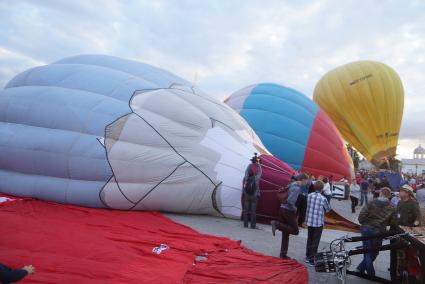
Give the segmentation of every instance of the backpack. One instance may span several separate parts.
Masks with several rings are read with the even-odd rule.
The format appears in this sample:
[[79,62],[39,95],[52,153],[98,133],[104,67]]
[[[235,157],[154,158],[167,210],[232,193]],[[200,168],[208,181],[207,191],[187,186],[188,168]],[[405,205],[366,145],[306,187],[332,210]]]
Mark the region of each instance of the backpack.
[[249,175],[246,181],[245,188],[244,187],[245,192],[249,195],[253,195],[255,193],[256,189],[256,184],[254,172],[253,173],[252,167],[250,167],[249,174]]

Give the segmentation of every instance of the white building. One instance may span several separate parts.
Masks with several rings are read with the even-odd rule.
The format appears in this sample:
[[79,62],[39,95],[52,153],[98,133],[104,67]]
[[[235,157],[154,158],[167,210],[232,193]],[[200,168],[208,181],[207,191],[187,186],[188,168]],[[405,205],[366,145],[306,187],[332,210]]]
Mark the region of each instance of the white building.
[[372,163],[365,159],[363,159],[359,161],[359,170],[364,170],[368,171],[376,169],[375,168],[375,167]]
[[413,155],[413,159],[402,159],[402,173],[409,174],[416,174],[418,175],[425,174],[425,150],[420,144],[414,151]]

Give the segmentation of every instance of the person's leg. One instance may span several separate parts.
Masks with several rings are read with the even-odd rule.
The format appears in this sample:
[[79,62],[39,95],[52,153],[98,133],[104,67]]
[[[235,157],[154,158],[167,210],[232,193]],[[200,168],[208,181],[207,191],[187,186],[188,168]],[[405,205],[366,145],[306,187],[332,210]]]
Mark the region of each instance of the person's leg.
[[356,197],[355,198],[355,207],[357,207],[359,203],[359,199]]
[[289,242],[289,235],[291,234],[298,235],[299,231],[298,227],[297,220],[296,212],[291,211],[283,208],[281,208],[280,211],[280,217],[281,221],[276,223],[277,230],[278,229],[282,231],[282,237],[281,248],[280,257],[283,258],[287,257],[287,253]]
[[249,198],[246,194],[244,197],[243,203],[244,201],[244,206],[243,217],[244,227],[248,227],[248,216],[250,208],[249,209],[250,205]]
[[362,191],[361,194],[360,206],[363,206],[364,202],[364,194]]
[[[364,253],[363,255],[363,259],[357,267],[360,273],[365,273],[367,269],[367,262],[366,257],[367,253]],[[361,236],[364,237],[368,236],[369,231],[365,227],[361,227]],[[362,241],[363,248],[367,248],[371,246],[370,241]]]
[[352,196],[350,196],[351,202],[351,207],[352,213],[355,213],[355,203],[354,199],[356,199]]
[[323,229],[323,226],[319,227],[314,228],[313,234],[313,238],[311,250],[311,260],[314,261],[314,257],[317,253],[321,237]]
[[[364,266],[366,271],[369,276],[373,276],[375,275],[375,271],[373,263],[377,256],[379,252],[369,252],[364,254]],[[374,248],[379,247],[382,243],[382,241],[378,239],[371,239],[373,240],[368,240],[363,242],[363,247],[368,249],[369,248]],[[362,227],[362,237],[363,235],[367,236],[371,236],[379,234],[379,230],[369,228],[365,227]]]
[[314,228],[309,226],[308,229],[308,235],[306,247],[306,257],[309,261],[311,258],[311,254],[312,254],[311,250],[313,237]]
[[305,220],[306,214],[307,200],[306,196],[300,194],[299,197],[299,207],[297,207],[298,215],[298,226],[302,226]]
[[366,191],[365,196],[365,205],[368,205],[368,194]]
[[258,197],[254,196],[253,195],[251,202],[251,208],[250,212],[251,216],[251,228],[254,229],[256,228],[256,211],[258,199]]

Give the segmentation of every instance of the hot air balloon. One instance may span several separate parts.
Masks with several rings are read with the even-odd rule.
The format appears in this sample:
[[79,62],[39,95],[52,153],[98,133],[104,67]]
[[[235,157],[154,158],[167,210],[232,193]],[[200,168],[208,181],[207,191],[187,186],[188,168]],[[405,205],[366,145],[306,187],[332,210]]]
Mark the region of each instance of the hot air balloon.
[[352,163],[341,137],[338,131],[328,116],[311,100],[296,90],[276,84],[265,83],[245,87],[231,95],[225,102],[242,116],[254,130],[268,150],[275,156],[288,164],[296,170],[308,172],[316,176],[322,175],[337,178],[345,177],[349,178],[352,174]]
[[402,83],[396,72],[388,66],[382,63],[373,61],[359,61],[344,65],[332,70],[323,76],[317,84],[314,93],[314,100],[332,119],[344,138],[365,157],[376,165],[380,165],[389,158],[395,156],[403,112],[404,100],[404,95]]
[[2,150],[0,161],[0,192],[17,196],[30,197],[83,206],[130,210],[160,210],[169,212],[207,214],[238,218],[241,214],[241,186],[246,167],[254,152],[258,152],[265,161],[263,184],[264,195],[259,204],[267,216],[267,207],[276,200],[276,190],[287,183],[295,170],[270,155],[248,124],[233,110],[213,97],[191,87],[188,82],[164,70],[141,63],[108,56],[89,55],[67,58],[52,64],[31,69],[20,74],[10,81],[0,93],[0,146]]

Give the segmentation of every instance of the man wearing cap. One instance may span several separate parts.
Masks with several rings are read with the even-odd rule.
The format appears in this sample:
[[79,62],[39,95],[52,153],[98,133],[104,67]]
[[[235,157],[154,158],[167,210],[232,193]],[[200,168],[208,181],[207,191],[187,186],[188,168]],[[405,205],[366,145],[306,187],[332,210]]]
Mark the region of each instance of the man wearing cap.
[[403,226],[407,226],[411,227],[420,225],[421,216],[419,206],[416,200],[415,195],[411,186],[407,185],[403,185],[400,189],[399,198],[400,196],[400,201],[397,206],[398,221],[399,225]]
[[[410,227],[419,226],[421,219],[421,215],[418,202],[415,197],[415,194],[412,187],[406,184],[400,188],[399,194],[400,200],[397,206],[397,210],[398,224],[401,226],[406,226]],[[392,252],[392,258],[395,253],[397,256],[397,271],[409,271],[409,277],[414,277],[414,271],[419,269],[419,264],[417,261],[417,253],[414,248],[405,249],[397,250],[397,252]],[[415,283],[410,281],[409,281],[409,283]]]
[[[379,197],[375,199],[364,207],[362,209],[359,215],[358,219],[361,225],[361,235],[364,237],[368,237],[378,235],[386,232],[386,226],[394,226],[397,224],[396,211],[394,207],[390,202],[389,198],[391,198],[391,189],[385,187],[380,190]],[[373,265],[374,261],[378,255],[379,251],[365,252],[362,261],[357,268],[359,272],[364,274],[366,272],[368,276],[375,276],[375,271]],[[370,240],[363,241],[363,248],[366,249],[381,247],[382,243],[382,239],[372,239]]]

